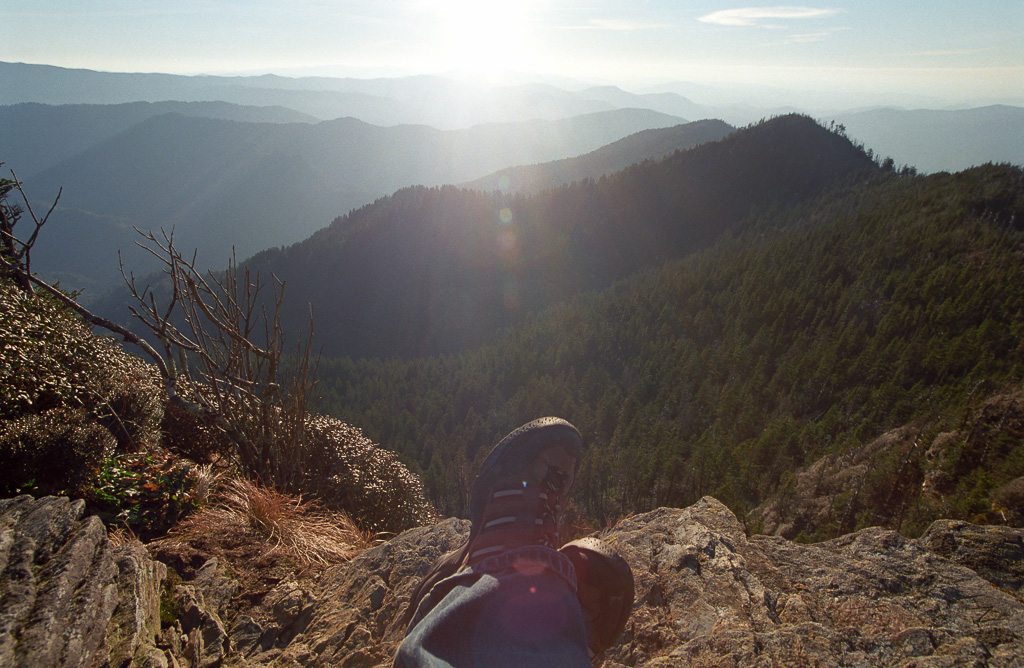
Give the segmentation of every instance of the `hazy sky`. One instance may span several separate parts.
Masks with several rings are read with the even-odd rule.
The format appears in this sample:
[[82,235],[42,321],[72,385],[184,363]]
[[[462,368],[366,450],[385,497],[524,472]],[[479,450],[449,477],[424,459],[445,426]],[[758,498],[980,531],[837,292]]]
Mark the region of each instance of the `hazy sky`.
[[969,100],[1024,100],[1024,0],[828,0],[819,4],[787,5],[740,0],[736,3],[678,0],[502,0],[174,0],[167,2],[116,0],[4,0],[4,39],[0,41],[0,60],[131,72],[315,74],[364,77],[469,70],[488,76],[503,70],[543,73],[640,90],[665,81],[688,81],[926,95],[955,102]]

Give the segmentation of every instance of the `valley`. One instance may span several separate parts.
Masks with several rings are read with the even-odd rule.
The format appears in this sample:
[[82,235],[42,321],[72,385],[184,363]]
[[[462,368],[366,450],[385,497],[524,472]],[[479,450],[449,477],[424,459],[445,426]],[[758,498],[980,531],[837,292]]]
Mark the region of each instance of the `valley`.
[[[40,97],[1,108],[3,145],[29,168],[24,180],[43,198],[63,186],[59,206],[33,254],[33,267],[83,295],[100,312],[130,323],[117,260],[166,298],[133,228],[173,230],[178,248],[197,248],[201,268],[233,253],[252,271],[284,282],[283,330],[301,332],[312,310],[320,358],[319,410],[359,427],[422,478],[428,499],[445,515],[466,513],[463,481],[478,464],[482,448],[515,424],[542,414],[566,415],[580,426],[592,448],[575,510],[581,521],[595,522],[713,495],[759,526],[807,539],[829,537],[875,522],[917,533],[936,517],[979,518],[1023,473],[1015,431],[1002,449],[990,449],[965,432],[961,440],[944,438],[989,398],[1012,396],[1021,381],[1019,257],[1022,183],[1019,166],[990,164],[952,173],[941,170],[942,137],[953,127],[970,127],[947,145],[965,161],[976,155],[1011,163],[1021,149],[1009,138],[1024,120],[1013,106],[943,112],[880,110],[840,113],[827,122],[802,114],[782,114],[738,128],[720,120],[689,121],[671,114],[709,111],[672,94],[636,96],[611,88],[544,93],[551,106],[527,105],[539,118],[513,120],[500,116],[542,89],[521,90],[483,123],[457,129],[314,117],[309,96],[380,96],[429,121],[427,98],[436,81],[225,80],[47,71],[94,93],[58,106],[25,83],[12,94]],[[778,515],[779,500],[807,487],[804,472],[851,456],[887,434],[910,430],[940,445],[912,450],[894,470],[891,448],[867,448],[882,458],[863,463],[882,477],[859,479],[865,495],[827,497],[830,510]],[[914,490],[925,480],[945,480],[941,501]],[[175,93],[192,101],[143,101]]]

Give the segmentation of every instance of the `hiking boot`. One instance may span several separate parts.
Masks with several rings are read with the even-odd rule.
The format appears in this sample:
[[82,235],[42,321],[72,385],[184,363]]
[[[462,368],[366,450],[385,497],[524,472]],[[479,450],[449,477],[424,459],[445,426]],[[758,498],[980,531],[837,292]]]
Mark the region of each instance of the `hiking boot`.
[[623,631],[632,611],[634,592],[634,580],[629,564],[605,542],[593,537],[587,537],[566,544],[560,551],[574,564],[577,580],[577,595],[583,612],[591,658],[595,657],[615,644]]
[[551,417],[535,420],[513,431],[496,445],[485,460],[473,485],[470,503],[470,518],[473,525],[465,551],[464,559],[466,566],[517,547],[536,545],[557,549],[560,516],[575,479],[582,452],[582,443],[578,431],[565,420]]
[[471,533],[464,547],[439,558],[414,590],[401,624],[408,625],[421,601],[436,584],[468,566],[511,549],[533,545],[557,548],[560,515],[574,481],[582,453],[582,442],[578,431],[568,422],[559,418],[547,417],[535,420],[516,429],[495,445],[483,463],[472,487],[470,503]]

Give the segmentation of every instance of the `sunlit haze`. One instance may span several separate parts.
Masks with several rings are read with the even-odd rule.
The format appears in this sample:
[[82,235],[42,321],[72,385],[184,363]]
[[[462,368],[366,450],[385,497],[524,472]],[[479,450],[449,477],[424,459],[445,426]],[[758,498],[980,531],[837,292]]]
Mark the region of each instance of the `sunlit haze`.
[[521,79],[541,76],[566,85],[613,84],[636,93],[679,81],[718,86],[815,91],[843,96],[843,105],[862,94],[865,103],[911,103],[916,100],[952,105],[979,102],[1021,102],[1024,97],[1024,5],[1021,0],[948,0],[910,1],[838,0],[805,6],[665,0],[631,2],[515,0],[361,0],[338,2],[322,0],[181,0],[171,3],[144,3],[125,0],[28,0],[5,7],[5,38],[0,45],[0,60],[109,71],[196,74],[260,74],[372,77],[455,72],[498,84],[515,71]]

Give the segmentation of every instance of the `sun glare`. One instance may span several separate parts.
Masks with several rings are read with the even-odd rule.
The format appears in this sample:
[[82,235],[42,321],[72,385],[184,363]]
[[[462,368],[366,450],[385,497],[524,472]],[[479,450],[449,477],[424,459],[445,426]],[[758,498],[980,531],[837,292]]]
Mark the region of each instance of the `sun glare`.
[[526,69],[532,62],[530,27],[530,3],[523,0],[434,0],[428,7],[435,20],[432,54],[440,68],[468,72],[488,78],[502,71]]

